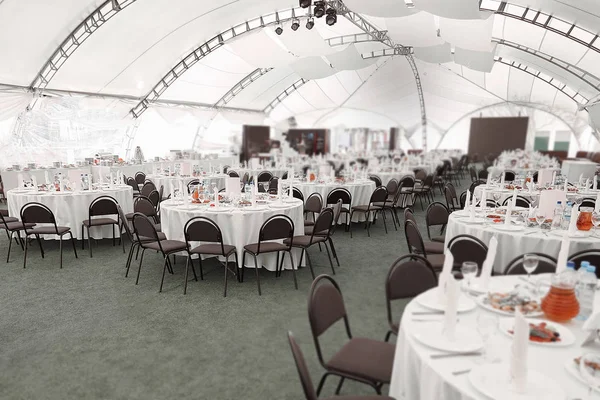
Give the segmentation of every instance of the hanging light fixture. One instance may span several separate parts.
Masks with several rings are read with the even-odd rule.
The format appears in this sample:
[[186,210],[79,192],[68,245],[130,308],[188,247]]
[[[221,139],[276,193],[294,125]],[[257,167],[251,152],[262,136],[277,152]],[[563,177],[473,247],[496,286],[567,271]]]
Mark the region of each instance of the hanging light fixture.
[[312,0],[299,0],[299,4],[301,8],[309,8],[311,6],[312,2]]
[[314,15],[318,18],[320,18],[324,16],[325,14],[325,1],[315,1],[314,4]]
[[314,26],[314,17],[310,16],[312,17],[309,17],[306,24],[306,28],[309,30],[311,30]]
[[335,9],[331,8],[328,8],[326,12],[327,15],[326,20],[327,25],[331,26],[335,24],[337,21],[337,13]]
[[276,28],[275,31],[277,35],[281,35],[283,33],[283,29],[280,23]]
[[291,25],[291,29],[294,31],[297,31],[300,25],[298,18],[294,19]]

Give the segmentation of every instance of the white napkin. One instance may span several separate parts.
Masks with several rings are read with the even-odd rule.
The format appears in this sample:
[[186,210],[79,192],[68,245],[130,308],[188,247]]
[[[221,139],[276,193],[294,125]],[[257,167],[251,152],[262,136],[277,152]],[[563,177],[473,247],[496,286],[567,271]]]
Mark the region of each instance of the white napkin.
[[493,236],[489,243],[486,258],[482,266],[482,271],[480,277],[480,284],[481,288],[486,289],[488,288],[492,272],[494,262],[497,250],[498,242],[496,236]]
[[469,221],[473,222],[475,219],[476,213],[475,204],[473,204],[469,209]]
[[528,351],[530,331],[529,324],[519,309],[515,310],[514,328],[513,341],[511,349],[510,368],[510,374],[513,388],[515,392],[522,394],[526,392],[527,386],[527,374],[528,370],[527,366],[528,362]]
[[451,273],[446,281],[446,304],[443,325],[443,333],[449,341],[453,341],[455,340],[458,306],[458,302],[460,294],[460,286]]
[[503,169],[501,172],[501,180],[500,185],[501,183],[501,188],[504,188],[505,180],[505,172]]
[[554,171],[552,177],[551,185],[554,186],[555,184],[556,175],[556,171]]
[[485,189],[482,189],[481,194],[480,206],[482,209],[486,208],[487,198],[487,194]]
[[512,201],[511,199],[511,204],[513,208],[516,207],[517,193],[516,188],[513,192]]
[[44,171],[45,183],[47,185],[51,184],[50,183],[50,179],[48,171]]
[[583,173],[581,173],[578,180],[578,182],[580,185],[583,179]]
[[600,193],[598,193],[596,198],[595,205],[595,212],[600,212]]
[[579,206],[575,205],[572,208],[570,221],[568,231],[568,235],[570,236],[574,235],[577,231],[577,222],[579,215]]
[[185,190],[184,186],[184,182],[185,181],[181,180],[179,182],[179,188],[180,196],[182,199],[183,201],[185,198],[185,194],[184,190]]
[[535,213],[537,209],[537,205],[536,207],[531,207],[531,204],[528,213],[528,218],[535,218]]
[[465,201],[465,209],[469,209],[470,203],[470,199],[471,195],[469,190],[468,189]]
[[585,191],[589,190],[589,186],[590,180],[589,178],[586,178],[585,185]]
[[528,182],[529,192],[529,193],[533,193],[535,185],[535,184],[532,179],[532,181]]
[[568,180],[569,179],[565,178],[564,189],[565,194],[568,193]]
[[486,187],[489,187],[491,182],[491,177],[492,175],[495,171],[495,169],[491,169],[493,170],[488,174],[486,182]]
[[557,261],[557,267],[556,272],[557,274],[565,270],[567,264],[569,253],[570,242],[569,238],[566,236],[562,239]]
[[598,181],[596,177],[594,175],[593,182],[593,189],[594,191],[597,190],[597,185]]
[[508,202],[507,207],[504,223],[506,225],[510,225],[511,223],[512,217],[513,205],[512,200]]
[[452,276],[453,256],[451,252],[447,248],[444,254],[445,258],[442,271],[438,278],[438,301],[441,305],[446,303],[446,284],[450,276]]

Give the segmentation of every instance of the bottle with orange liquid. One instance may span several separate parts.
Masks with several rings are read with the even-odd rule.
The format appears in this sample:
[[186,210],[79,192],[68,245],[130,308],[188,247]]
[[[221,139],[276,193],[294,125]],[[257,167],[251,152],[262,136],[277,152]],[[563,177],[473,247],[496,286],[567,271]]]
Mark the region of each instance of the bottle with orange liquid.
[[553,275],[551,279],[551,286],[549,291],[542,301],[541,306],[543,312],[549,320],[560,323],[569,321],[574,318],[579,314],[580,306],[575,292],[576,276],[572,270],[568,269],[562,273]]

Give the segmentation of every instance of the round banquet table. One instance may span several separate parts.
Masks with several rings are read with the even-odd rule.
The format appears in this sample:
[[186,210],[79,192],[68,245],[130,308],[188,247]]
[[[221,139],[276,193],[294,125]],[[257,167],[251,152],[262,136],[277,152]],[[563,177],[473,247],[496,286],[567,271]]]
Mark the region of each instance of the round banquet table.
[[163,197],[168,197],[174,190],[179,188],[179,184],[183,179],[184,185],[186,185],[193,180],[197,179],[201,181],[205,180],[217,183],[217,189],[221,189],[225,188],[225,180],[228,176],[224,174],[216,175],[208,175],[193,177],[194,176],[180,177],[161,175],[153,175],[155,174],[146,176],[155,184],[158,191],[161,185],[164,187]]
[[[322,197],[324,202],[326,202],[327,195],[334,189],[339,188],[344,188],[348,190],[352,197],[352,206],[365,205],[369,204],[370,198],[376,187],[375,182],[368,180],[342,184],[340,183],[310,183],[306,182],[296,183],[293,186],[297,188],[302,192],[305,202],[312,193],[319,193]],[[365,214],[360,212],[355,212],[352,222],[364,222],[366,218]],[[340,218],[340,223],[343,223],[343,218]]]
[[[428,310],[419,304],[418,296],[408,304],[404,311],[400,325],[397,341],[389,395],[397,399],[416,400],[485,400],[489,398],[480,393],[469,382],[468,373],[455,376],[451,372],[475,368],[481,357],[452,357],[444,359],[431,359],[429,355],[444,353],[424,345],[415,338],[422,332],[432,328],[433,323],[417,322],[412,319],[441,319],[441,317],[415,316],[412,312]],[[587,387],[566,371],[565,364],[585,353],[593,351],[592,347],[583,349],[579,346],[587,335],[581,328],[583,322],[574,320],[564,325],[576,336],[575,343],[569,346],[552,348],[533,344],[529,344],[528,369],[538,371],[559,384],[568,395],[565,399],[586,398]],[[508,363],[512,339],[497,330],[486,346],[492,359],[498,359],[503,363]],[[508,318],[477,306],[475,310],[458,314],[458,326],[477,328],[477,316],[481,313],[499,316],[500,320]],[[492,277],[491,288],[497,290],[510,289],[520,282],[517,276]],[[600,296],[596,296],[594,309],[598,309]]]
[[386,186],[392,179],[396,179],[399,183],[403,177],[408,176],[414,177],[415,176],[414,171],[410,170],[401,170],[403,171],[389,172],[375,172],[371,174],[377,176],[382,180],[382,185]]
[[[101,190],[70,192],[36,192],[29,190],[14,190],[8,191],[7,196],[9,215],[20,218],[20,210],[28,202],[39,202],[49,207],[55,215],[57,226],[65,226],[70,228],[75,238],[82,239],[82,222],[89,218],[89,206],[93,200],[101,196],[112,196],[119,204],[125,213],[133,213],[133,197],[132,188],[127,185],[119,185],[112,188],[105,188]],[[112,238],[112,226],[90,227],[90,236],[96,239],[105,238]],[[58,239],[56,235],[43,235],[45,239]],[[118,229],[115,229],[115,236],[119,235]]]
[[[546,230],[542,231],[538,228],[526,228],[520,231],[502,231],[495,228],[493,223],[487,221],[483,224],[474,224],[469,222],[469,217],[466,213],[455,212],[450,215],[447,227],[446,240],[446,246],[454,236],[468,234],[480,239],[487,245],[495,234],[499,241],[494,266],[494,272],[503,273],[510,262],[517,257],[529,252],[544,253],[557,259],[563,237]],[[585,250],[596,249],[600,246],[600,238],[593,235],[589,237],[575,238],[570,239],[569,255]]]
[[285,169],[281,168],[266,168],[262,169],[242,168],[230,168],[229,171],[234,171],[238,173],[241,179],[245,175],[243,174],[248,173],[250,178],[254,176],[258,177],[259,174],[263,172],[271,172],[275,178],[276,177],[280,178],[288,171],[293,168],[290,167]]
[[[269,218],[278,214],[284,214],[291,218],[294,224],[294,236],[304,235],[303,208],[303,202],[297,199],[289,199],[282,203],[275,203],[246,208],[228,207],[220,206],[218,211],[208,206],[193,204],[185,204],[172,200],[167,200],[161,203],[161,218],[162,230],[168,239],[185,241],[184,232],[185,224],[194,217],[205,217],[214,221],[221,228],[224,244],[235,245],[239,262],[241,266],[244,245],[257,243],[259,231],[263,223]],[[276,253],[258,255],[258,261],[262,266],[271,271],[276,271]],[[301,253],[299,249],[293,249],[294,265],[297,269]],[[246,267],[254,267],[254,261],[252,256],[247,256],[245,262]],[[284,268],[291,269],[290,257],[285,257]]]

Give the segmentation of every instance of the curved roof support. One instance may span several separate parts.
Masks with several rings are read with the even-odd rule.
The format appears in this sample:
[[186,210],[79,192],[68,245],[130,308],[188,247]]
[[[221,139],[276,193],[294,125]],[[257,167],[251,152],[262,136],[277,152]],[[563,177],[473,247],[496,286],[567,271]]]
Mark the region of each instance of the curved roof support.
[[46,62],[30,85],[31,89],[45,89],[56,73],[67,60],[77,49],[83,42],[110,19],[137,0],[106,0],[97,8],[74,29],[53,53],[51,57]]
[[224,95],[215,103],[215,107],[223,107],[228,103],[243,90],[255,81],[273,69],[274,68],[258,68],[249,74],[236,84]]
[[287,88],[270,103],[263,111],[265,114],[269,114],[272,110],[286,98],[301,87],[309,81],[302,78]]

